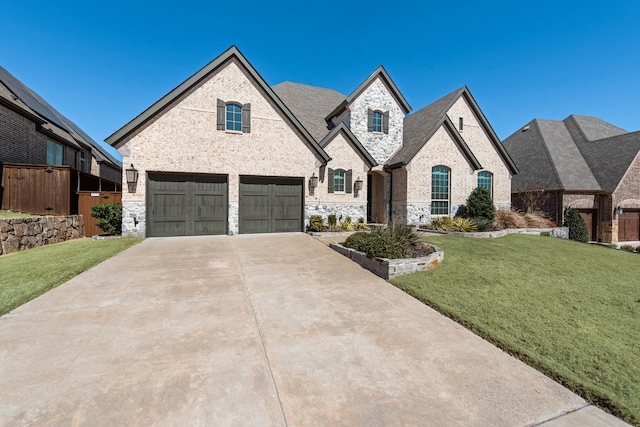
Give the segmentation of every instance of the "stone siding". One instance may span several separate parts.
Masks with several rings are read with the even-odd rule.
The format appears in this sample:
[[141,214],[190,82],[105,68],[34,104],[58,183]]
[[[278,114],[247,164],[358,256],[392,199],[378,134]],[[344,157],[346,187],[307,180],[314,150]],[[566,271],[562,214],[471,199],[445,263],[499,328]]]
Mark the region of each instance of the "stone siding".
[[69,216],[52,216],[6,219],[0,219],[0,255],[12,253],[27,249],[84,237],[84,218],[80,215],[73,215]]
[[[349,120],[350,129],[375,160],[382,165],[402,146],[403,134],[403,122],[405,115],[403,109],[399,106],[388,87],[383,82],[379,76],[352,103],[349,107],[350,111]],[[374,110],[389,111],[389,134],[368,131],[368,108]]]
[[366,203],[362,203],[358,204],[354,203],[326,203],[322,204],[308,203],[305,206],[305,224],[309,224],[309,219],[311,215],[318,215],[322,216],[326,225],[328,216],[332,214],[335,214],[338,221],[347,217],[351,217],[352,223],[356,223],[359,218],[364,218],[366,223]]

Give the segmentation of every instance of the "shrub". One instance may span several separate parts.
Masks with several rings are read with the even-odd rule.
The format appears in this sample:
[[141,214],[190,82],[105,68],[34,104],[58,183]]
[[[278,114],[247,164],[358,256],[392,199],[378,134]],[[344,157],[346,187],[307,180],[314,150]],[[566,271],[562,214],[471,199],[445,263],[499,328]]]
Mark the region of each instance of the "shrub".
[[567,208],[565,212],[565,219],[564,226],[569,227],[569,239],[585,243],[589,241],[588,231],[585,222],[576,209],[571,208]]
[[478,217],[485,218],[489,220],[494,220],[496,212],[496,210],[489,190],[483,187],[476,187],[471,193],[467,199],[465,207],[461,215],[466,218],[474,218]]
[[328,217],[327,222],[328,220],[328,225],[330,229],[334,229],[336,226],[337,222],[337,218],[335,214],[329,214]]
[[477,231],[484,232],[489,231],[492,229],[493,221],[486,218],[478,217],[476,218],[472,218],[472,221],[475,222],[475,223],[477,227]]
[[363,222],[356,222],[354,229],[358,231],[369,230],[369,226],[368,226]]
[[445,217],[442,217],[433,219],[428,228],[443,231],[474,232],[478,230],[478,226],[473,219],[465,218],[461,217],[457,218]]
[[371,233],[362,246],[362,251],[371,256],[383,258],[395,259],[408,257],[408,252],[406,247],[399,242],[391,240],[379,233]]
[[453,226],[453,218],[446,216],[442,217],[439,217],[432,219],[430,225],[429,223],[429,228],[436,230],[443,231],[448,231],[452,230]]
[[318,232],[323,231],[324,229],[324,221],[321,215],[311,215],[309,219],[309,224],[307,227],[307,231]]
[[474,232],[478,229],[477,225],[473,219],[467,218],[455,218],[453,222],[453,231],[464,232]]
[[349,236],[348,236],[344,243],[344,246],[359,251],[364,252],[364,250],[362,249],[365,242],[370,236],[372,234],[365,232],[357,232]]
[[419,236],[416,232],[413,226],[401,224],[390,224],[386,227],[376,230],[371,234],[376,234],[382,236],[385,240],[390,241],[397,242],[404,246],[412,245],[418,242]]
[[364,217],[359,217],[357,222],[360,223],[364,224],[365,222],[365,221]]
[[626,251],[629,252],[634,252],[634,246],[626,244],[620,246],[620,250]]
[[526,213],[523,217],[526,223],[526,226],[532,228],[549,228],[549,220],[537,214],[531,213]]
[[122,225],[122,205],[119,203],[103,203],[91,207],[91,216],[98,219],[98,226],[104,233],[112,235],[119,234],[121,233]]
[[344,218],[344,219],[340,224],[339,228],[345,231],[352,231],[355,229],[352,223],[352,221],[351,217],[348,216]]
[[523,216],[517,212],[508,210],[496,210],[496,216],[493,223],[493,229],[500,230],[510,228],[526,228],[527,224]]

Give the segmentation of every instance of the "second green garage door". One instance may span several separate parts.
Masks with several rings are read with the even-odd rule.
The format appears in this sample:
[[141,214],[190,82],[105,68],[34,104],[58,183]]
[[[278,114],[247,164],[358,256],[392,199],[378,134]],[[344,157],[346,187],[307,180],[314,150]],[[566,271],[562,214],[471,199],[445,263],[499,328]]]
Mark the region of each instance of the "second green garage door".
[[222,175],[159,173],[148,173],[147,200],[147,237],[154,237],[208,235],[227,234],[228,192],[227,176]]
[[256,233],[293,232],[303,231],[303,178],[249,177],[245,176],[240,178],[239,209],[239,234]]

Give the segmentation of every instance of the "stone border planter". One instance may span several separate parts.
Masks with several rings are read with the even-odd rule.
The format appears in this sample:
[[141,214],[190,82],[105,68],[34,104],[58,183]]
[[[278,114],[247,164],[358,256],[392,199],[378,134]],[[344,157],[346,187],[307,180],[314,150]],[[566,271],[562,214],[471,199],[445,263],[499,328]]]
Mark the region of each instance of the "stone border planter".
[[428,256],[419,258],[397,259],[392,259],[373,257],[366,254],[344,246],[338,243],[330,243],[330,247],[358,264],[382,278],[387,280],[402,275],[435,268],[444,258],[444,251],[435,245],[430,244],[436,251]]
[[481,232],[461,232],[449,231],[451,232],[435,230],[421,229],[419,231],[431,233],[456,235],[474,238],[495,238],[504,236],[510,234],[523,234],[540,235],[543,233],[549,233],[549,236],[556,238],[569,239],[569,231],[568,227],[557,227],[555,228],[528,228],[506,229],[497,231]]

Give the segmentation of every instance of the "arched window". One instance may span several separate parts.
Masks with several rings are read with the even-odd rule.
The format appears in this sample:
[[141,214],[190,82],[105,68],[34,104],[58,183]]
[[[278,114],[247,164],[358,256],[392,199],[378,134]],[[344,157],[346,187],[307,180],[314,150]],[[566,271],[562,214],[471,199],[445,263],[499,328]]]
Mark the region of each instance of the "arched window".
[[450,169],[444,166],[436,166],[432,168],[431,211],[431,215],[449,215],[450,205],[449,197],[450,189]]
[[345,171],[343,170],[338,169],[333,171],[333,186],[334,192],[344,192],[345,190]]
[[226,130],[237,131],[242,131],[242,106],[238,104],[232,103],[227,103],[226,106]]
[[482,187],[487,189],[493,198],[492,177],[492,173],[487,171],[482,171],[478,173],[478,178],[477,185],[478,187]]

